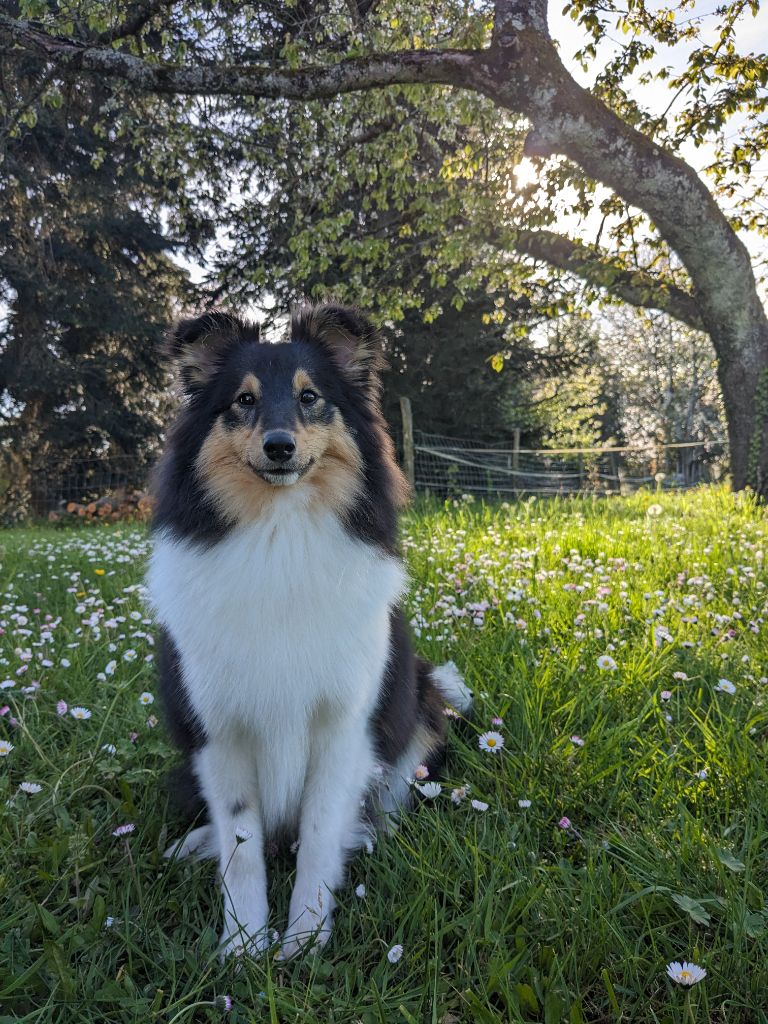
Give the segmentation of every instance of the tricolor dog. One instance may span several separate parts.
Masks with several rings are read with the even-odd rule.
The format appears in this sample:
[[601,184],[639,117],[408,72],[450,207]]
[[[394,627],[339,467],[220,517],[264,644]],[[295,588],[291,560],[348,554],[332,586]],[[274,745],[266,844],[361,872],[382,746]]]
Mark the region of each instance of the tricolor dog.
[[218,311],[176,324],[168,339],[185,394],[156,475],[154,541],[148,581],[150,597],[161,626],[161,687],[168,725],[207,808],[208,821],[170,849],[175,856],[205,852],[218,857],[224,900],[223,953],[264,950],[271,942],[264,844],[280,834],[299,838],[295,879],[279,955],[289,958],[305,945],[327,942],[348,853],[365,841],[366,829],[392,821],[408,801],[415,767],[423,761],[436,772],[445,753],[445,701],[463,711],[471,696],[452,665],[436,669],[414,655],[400,604],[407,578],[397,547],[397,517],[407,493],[380,408],[381,338],[361,313],[338,305],[302,305],[293,314],[288,341],[263,343],[257,325]]

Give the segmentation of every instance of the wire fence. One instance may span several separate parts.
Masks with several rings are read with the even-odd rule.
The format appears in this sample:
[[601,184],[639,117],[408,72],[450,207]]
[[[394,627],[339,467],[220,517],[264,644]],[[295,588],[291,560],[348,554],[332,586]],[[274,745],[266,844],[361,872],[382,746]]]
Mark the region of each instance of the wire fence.
[[[727,470],[727,447],[723,444],[691,442],[685,444],[568,449],[537,450],[514,447],[493,447],[485,443],[417,431],[414,435],[415,490],[444,498],[469,493],[493,496],[558,495],[584,492],[629,494],[641,486],[681,489],[719,479]],[[32,513],[40,517],[67,513],[104,515],[144,498],[152,463],[136,455],[71,460],[64,465],[53,464],[35,473],[32,488]]]
[[146,492],[152,463],[143,457],[127,455],[68,460],[65,464],[54,463],[35,471],[31,487],[31,506],[33,514],[40,516],[66,512],[70,505],[87,506],[110,499],[113,505],[129,496]]
[[641,486],[682,489],[719,479],[727,469],[727,449],[723,443],[693,442],[665,445],[659,444],[567,449],[527,449],[516,447],[492,447],[481,442],[416,431],[414,435],[415,490],[443,497],[466,493],[480,493],[500,496],[573,494],[577,493],[630,494]]

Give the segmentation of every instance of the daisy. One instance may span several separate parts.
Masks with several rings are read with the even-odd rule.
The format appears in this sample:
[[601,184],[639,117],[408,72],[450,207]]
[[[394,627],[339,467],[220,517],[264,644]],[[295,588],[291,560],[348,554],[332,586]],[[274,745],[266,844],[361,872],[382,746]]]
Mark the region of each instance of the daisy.
[[736,686],[729,680],[721,678],[715,688],[716,692],[723,692],[733,695],[736,691]]
[[500,733],[493,731],[489,731],[480,735],[478,739],[478,743],[481,750],[497,753],[504,747],[504,738]]
[[672,692],[668,690],[663,690],[660,694],[660,699],[663,701],[668,701],[672,696]]
[[476,799],[472,799],[471,804],[472,808],[480,812],[485,812],[488,808],[488,803]]
[[102,745],[101,749],[107,753],[111,755],[116,754],[117,750],[116,745],[109,743]]
[[442,793],[442,787],[439,783],[433,782],[427,782],[422,785],[417,784],[415,787],[425,798],[431,800],[436,798]]
[[580,736],[576,735],[570,736],[570,740],[575,746],[580,747],[584,746],[585,742]]
[[6,740],[0,740],[0,757],[6,756],[14,749],[14,745]]
[[531,799],[518,799],[518,806],[522,809],[528,809],[531,805]]
[[233,1002],[231,996],[227,995],[222,995],[220,996],[216,996],[213,1002],[216,1009],[222,1012],[229,1012],[233,1006]]
[[113,830],[112,835],[117,837],[121,837],[129,834],[135,831],[136,826],[132,823],[127,823],[117,827],[117,828]]
[[151,693],[147,692],[143,692],[138,698],[139,702],[143,705],[151,705],[154,701],[154,697]]
[[451,801],[456,805],[460,804],[467,796],[467,791],[466,787],[459,787],[453,789],[451,793]]
[[564,816],[558,821],[558,825],[561,829],[566,830],[571,827],[571,822],[569,818]]
[[238,842],[245,842],[249,840],[253,837],[253,833],[246,828],[242,827],[237,827],[235,830],[235,835]]
[[672,962],[667,965],[667,975],[674,981],[684,986],[691,986],[702,980],[707,974],[706,970],[692,963],[683,961],[685,962]]
[[503,726],[504,722],[503,718],[499,717],[494,717],[491,721],[491,725],[498,727]]
[[77,706],[70,709],[70,713],[75,719],[82,720],[86,720],[90,718],[92,713],[89,709]]
[[366,894],[366,889],[365,885],[361,883],[355,889],[355,894],[357,897],[362,899]]
[[66,714],[68,710],[68,704],[63,700],[59,700],[56,706],[56,711],[59,716],[62,716]]
[[613,658],[606,654],[604,654],[597,658],[597,666],[602,671],[613,671],[617,668],[617,664]]
[[395,964],[400,960],[403,954],[403,946],[400,944],[395,944],[387,953],[387,958],[390,963]]
[[429,775],[429,770],[427,766],[423,764],[419,764],[416,768],[414,774],[415,778],[421,781],[427,779]]
[[40,793],[43,787],[39,784],[25,781],[19,784],[19,789],[27,794],[34,795]]

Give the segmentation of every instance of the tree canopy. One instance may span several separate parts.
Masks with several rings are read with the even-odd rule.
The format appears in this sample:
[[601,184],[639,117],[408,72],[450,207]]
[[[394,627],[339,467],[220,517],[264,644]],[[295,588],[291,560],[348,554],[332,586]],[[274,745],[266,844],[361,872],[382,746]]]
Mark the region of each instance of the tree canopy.
[[[107,80],[127,112],[136,111],[136,97],[156,97],[164,101],[165,135],[143,157],[151,164],[182,153],[189,177],[205,182],[204,199],[180,203],[174,224],[185,226],[213,208],[225,218],[234,190],[238,215],[218,266],[223,282],[264,289],[272,269],[259,203],[289,226],[294,198],[309,227],[291,233],[287,248],[294,281],[304,268],[339,266],[339,286],[376,281],[377,259],[381,264],[381,308],[397,319],[411,309],[434,316],[429,291],[450,281],[454,306],[478,289],[494,297],[493,321],[508,328],[502,352],[511,355],[520,324],[515,312],[521,294],[551,287],[551,267],[563,273],[566,286],[552,298],[553,309],[569,309],[600,295],[662,311],[709,334],[717,352],[736,485],[768,483],[768,326],[749,252],[734,229],[763,233],[766,224],[756,204],[762,186],[751,173],[764,145],[767,59],[744,48],[743,22],[759,11],[756,3],[732,2],[703,13],[686,0],[662,7],[641,2],[570,2],[565,9],[582,31],[581,61],[600,70],[586,89],[569,72],[549,32],[545,1],[500,0],[480,4],[308,3],[290,5],[155,0],[110,4],[25,0],[15,16],[0,15],[5,53],[33,53],[46,67],[39,97],[57,80]],[[419,270],[407,283],[387,284],[386,274],[415,238],[419,241]],[[681,156],[691,142],[708,147],[709,187]],[[670,100],[663,111],[644,108],[642,84],[666,89]],[[533,160],[538,174],[526,185],[515,179],[515,167],[523,154]],[[360,204],[339,217],[339,202],[356,191],[365,193]],[[125,117],[123,130],[147,138],[141,117]],[[244,260],[242,242],[249,234],[256,259]]]

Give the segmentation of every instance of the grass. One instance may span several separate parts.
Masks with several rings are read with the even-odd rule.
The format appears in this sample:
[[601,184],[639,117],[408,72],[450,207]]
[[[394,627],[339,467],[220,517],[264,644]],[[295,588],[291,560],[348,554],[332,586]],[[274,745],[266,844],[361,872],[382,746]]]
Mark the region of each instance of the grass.
[[[713,488],[681,496],[520,503],[502,507],[463,502],[422,506],[408,516],[402,533],[414,583],[409,603],[422,652],[437,662],[454,658],[477,694],[471,721],[453,723],[447,778],[439,798],[421,803],[397,835],[352,860],[331,943],[323,954],[286,965],[264,959],[220,966],[215,951],[220,909],[212,863],[164,862],[161,851],[182,829],[161,782],[174,754],[140,694],[155,691],[150,626],[141,603],[140,581],[147,542],[144,532],[128,526],[6,531],[2,536],[1,675],[16,684],[1,693],[0,735],[14,746],[0,761],[0,1022],[271,1022],[432,1022],[744,1022],[768,1022],[768,840],[766,626],[765,513],[748,500]],[[282,854],[270,860],[275,924],[286,917],[292,858]],[[684,958],[707,968],[707,979],[687,990],[665,978],[666,963]],[[479,750],[478,734],[497,727],[506,743],[496,755]],[[56,713],[59,700],[91,710],[87,721]],[[608,652],[616,671],[600,671],[596,659]],[[454,805],[450,790],[470,786],[469,797]],[[127,838],[111,834],[124,821],[137,825]],[[234,1004],[228,1014],[211,1004],[226,994]],[[405,950],[395,965],[385,955],[396,942]],[[736,684],[733,695],[714,689],[722,677]],[[37,795],[18,790],[23,781],[42,785]]]

